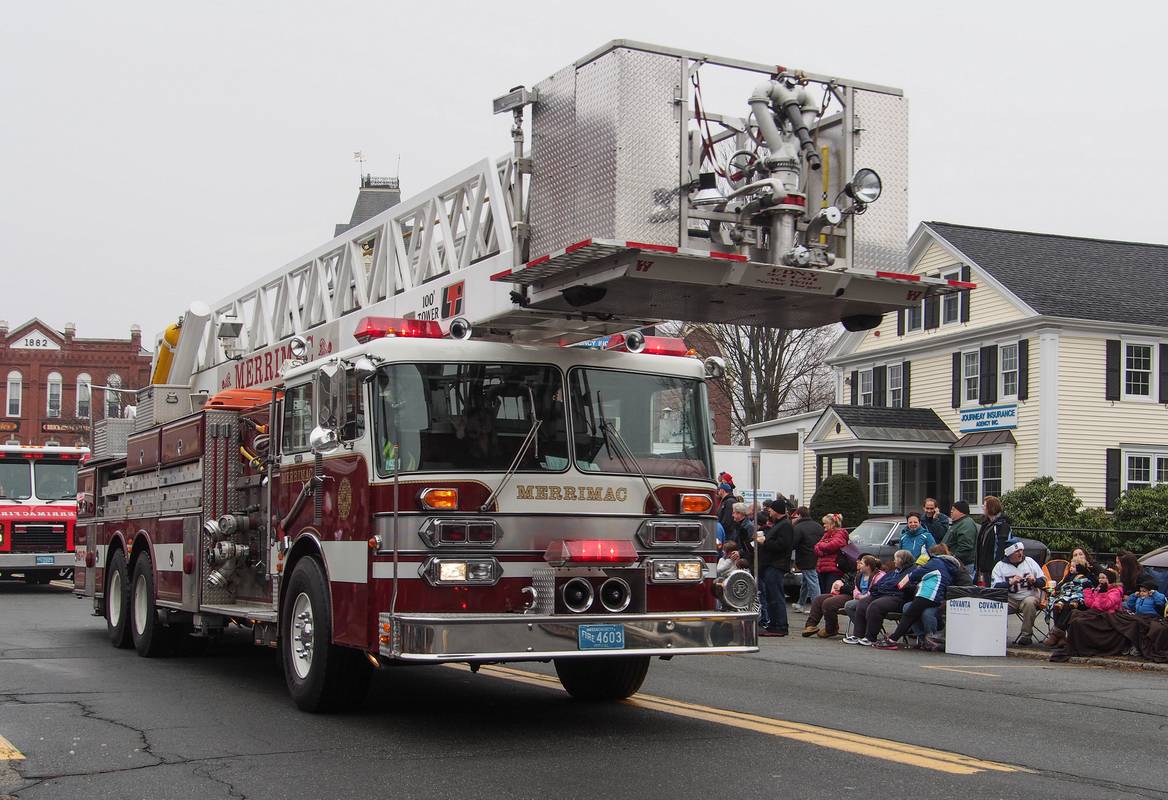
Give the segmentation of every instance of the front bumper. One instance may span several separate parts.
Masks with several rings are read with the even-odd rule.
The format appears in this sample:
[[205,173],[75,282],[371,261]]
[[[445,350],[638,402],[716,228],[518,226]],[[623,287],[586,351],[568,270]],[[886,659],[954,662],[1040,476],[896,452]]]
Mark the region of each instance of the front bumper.
[[[31,553],[0,553],[0,570],[19,570],[23,568],[56,569],[73,568],[75,564],[75,557],[73,553]],[[52,563],[39,563],[37,559],[44,561],[52,557]]]
[[[553,615],[518,614],[496,615],[468,614],[380,613],[378,623],[379,655],[396,660],[421,663],[518,661],[576,657],[608,657],[625,655],[662,656],[758,652],[756,613],[744,612],[653,613],[626,615]],[[579,650],[579,626],[590,624],[624,625],[624,648]]]

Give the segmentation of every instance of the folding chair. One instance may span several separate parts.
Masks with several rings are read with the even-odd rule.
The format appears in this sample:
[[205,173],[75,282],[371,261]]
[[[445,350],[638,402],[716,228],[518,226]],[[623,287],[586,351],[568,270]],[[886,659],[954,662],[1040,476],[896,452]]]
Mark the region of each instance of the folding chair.
[[1049,583],[1057,585],[1067,574],[1070,569],[1070,562],[1062,559],[1048,560],[1043,566],[1042,570]]
[[[1049,635],[1051,623],[1047,611],[1050,601],[1051,587],[1049,583],[1041,592],[1038,610],[1033,624],[1032,637],[1033,641],[1042,641]],[[1022,609],[1011,613],[1020,621],[1023,620]],[[1012,642],[1017,645],[1022,635],[1021,630]]]

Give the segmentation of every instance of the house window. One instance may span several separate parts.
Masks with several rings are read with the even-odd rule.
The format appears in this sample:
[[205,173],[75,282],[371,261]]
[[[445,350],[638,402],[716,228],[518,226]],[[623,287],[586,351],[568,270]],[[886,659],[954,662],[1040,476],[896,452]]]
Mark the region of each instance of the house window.
[[987,453],[981,456],[982,480],[982,486],[981,497],[991,495],[1000,497],[1002,493],[1002,455],[998,453]]
[[869,406],[873,405],[873,375],[871,370],[859,371],[859,390],[858,394],[859,400],[859,404],[863,406]]
[[917,331],[921,330],[923,326],[923,301],[910,307],[906,310],[905,321],[905,328],[906,332]]
[[999,451],[995,452],[969,453],[960,455],[957,459],[957,493],[959,498],[969,503],[972,510],[980,513],[983,498],[988,495],[1000,496],[1004,491],[1009,489],[1012,473],[1011,451]]
[[887,406],[895,408],[901,407],[903,403],[902,376],[902,365],[898,364],[887,367],[888,399]]
[[20,417],[21,413],[22,397],[22,376],[19,371],[13,370],[8,373],[7,380],[7,416],[12,417]]
[[85,373],[81,373],[77,378],[76,387],[77,396],[76,403],[76,417],[83,419],[89,418],[91,410],[91,378],[89,374]]
[[892,513],[893,477],[893,461],[886,459],[874,459],[869,462],[870,474],[869,488],[870,494],[869,508],[871,512],[886,513]]
[[[960,322],[961,310],[962,293],[958,292],[954,292],[943,296],[941,308],[941,323],[945,324]],[[949,273],[942,273],[941,278],[948,280],[960,280],[960,270]]]
[[958,466],[959,498],[964,500],[972,506],[980,503],[978,472],[978,455],[960,456]]
[[1160,452],[1126,452],[1123,490],[1146,488],[1158,483],[1168,483],[1168,453]]
[[[105,393],[105,418],[116,418],[120,416],[120,392],[107,390]],[[122,380],[119,375],[115,373],[111,373],[106,380],[106,386],[110,389],[120,389],[122,385]]]
[[963,383],[963,401],[977,403],[980,397],[979,370],[980,364],[979,360],[980,356],[978,351],[963,353],[963,367],[962,371]]
[[1128,397],[1143,397],[1148,398],[1152,397],[1153,346],[1149,344],[1129,344],[1125,344],[1124,375],[1124,394]]
[[999,385],[1002,398],[1013,398],[1017,396],[1018,390],[1018,347],[1017,343],[999,346],[998,353],[1000,376]]
[[56,372],[51,372],[47,378],[47,416],[51,418],[59,418],[61,414],[62,386],[62,376]]

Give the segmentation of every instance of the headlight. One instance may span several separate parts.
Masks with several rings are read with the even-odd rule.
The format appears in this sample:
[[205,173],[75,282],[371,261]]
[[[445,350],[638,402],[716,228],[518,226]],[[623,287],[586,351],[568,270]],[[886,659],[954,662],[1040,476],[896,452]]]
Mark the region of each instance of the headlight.
[[652,559],[649,563],[651,581],[655,583],[698,582],[703,579],[704,571],[704,562],[697,559]]
[[879,176],[874,170],[867,168],[858,170],[852,180],[848,184],[845,190],[848,196],[860,203],[867,204],[875,202],[882,193],[882,182]]
[[461,582],[467,580],[467,566],[466,562],[440,562],[438,566],[438,579],[443,582]]
[[494,585],[502,576],[502,568],[498,561],[493,558],[445,558],[431,557],[420,566],[419,573],[431,586],[450,585]]

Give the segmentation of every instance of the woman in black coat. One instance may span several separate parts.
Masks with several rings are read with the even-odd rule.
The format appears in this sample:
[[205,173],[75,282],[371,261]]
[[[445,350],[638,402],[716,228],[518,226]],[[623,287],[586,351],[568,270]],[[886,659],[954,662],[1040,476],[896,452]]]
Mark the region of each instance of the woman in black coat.
[[1002,559],[1007,541],[1011,534],[1011,520],[1004,514],[1000,498],[990,495],[983,499],[983,510],[985,518],[979,530],[976,542],[976,570],[987,586],[990,582],[990,575],[996,563]]

